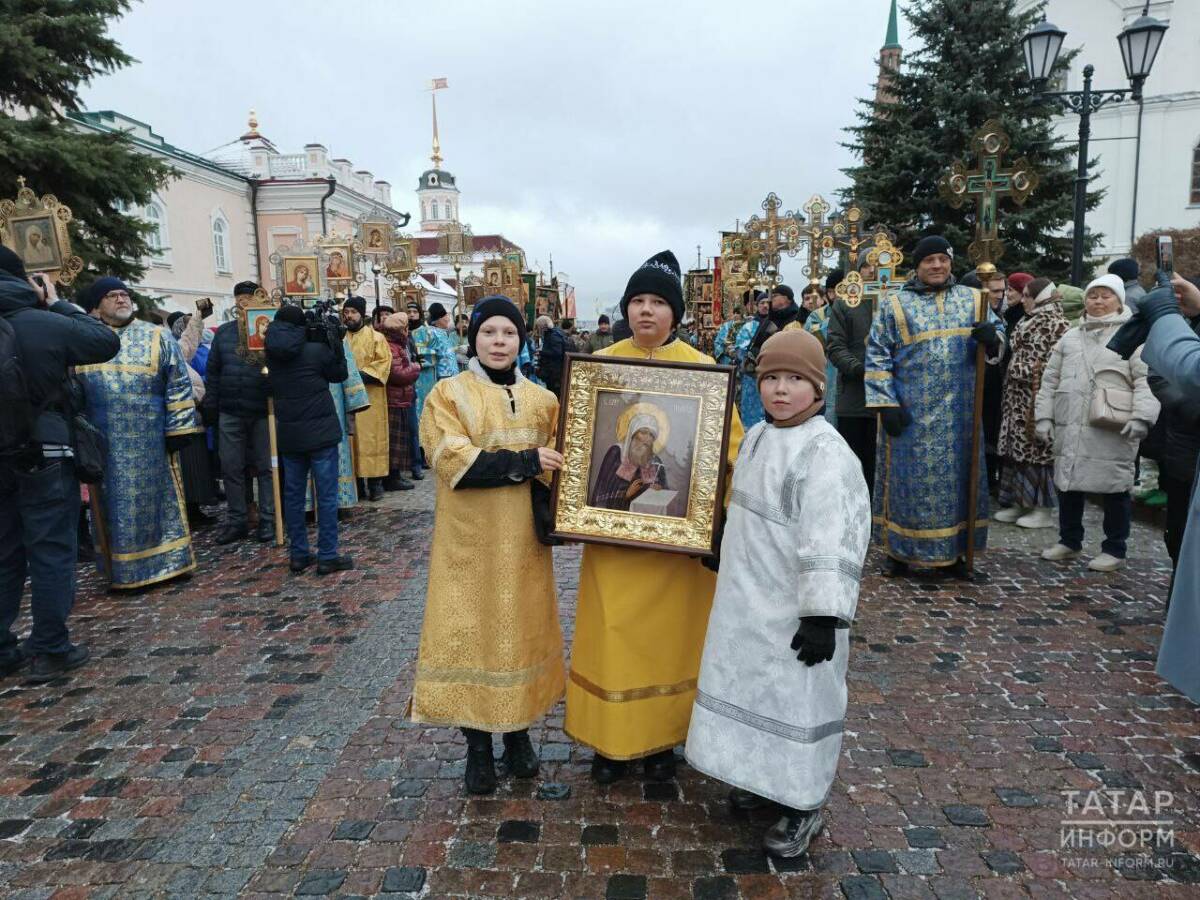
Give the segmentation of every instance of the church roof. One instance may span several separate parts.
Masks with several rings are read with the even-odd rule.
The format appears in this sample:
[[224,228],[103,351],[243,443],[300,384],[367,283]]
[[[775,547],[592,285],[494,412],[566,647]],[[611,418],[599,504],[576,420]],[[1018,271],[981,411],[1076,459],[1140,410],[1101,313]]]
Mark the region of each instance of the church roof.
[[[420,191],[431,187],[448,188],[452,188],[456,189],[455,177],[450,173],[442,169],[435,168],[427,170],[421,174],[417,190]],[[436,177],[436,183],[431,186],[430,181],[431,175]]]
[[[500,234],[475,234],[473,238],[473,245],[475,253],[501,253],[509,251],[521,251],[521,248]],[[433,256],[438,254],[438,236],[416,236],[418,256]]]
[[902,49],[898,37],[898,19],[897,0],[892,0],[889,18],[887,33],[885,40],[884,49]]

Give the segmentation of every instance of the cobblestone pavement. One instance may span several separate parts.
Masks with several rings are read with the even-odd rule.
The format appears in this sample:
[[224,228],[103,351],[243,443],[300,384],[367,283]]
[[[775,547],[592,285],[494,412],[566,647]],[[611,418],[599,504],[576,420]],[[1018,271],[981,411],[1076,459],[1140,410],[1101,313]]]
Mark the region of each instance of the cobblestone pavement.
[[[1083,563],[1044,564],[1032,553],[1055,535],[998,528],[977,585],[937,579],[865,579],[851,662],[850,706],[839,778],[829,803],[827,829],[800,861],[768,861],[757,844],[771,817],[731,815],[723,786],[684,767],[674,785],[628,780],[602,790],[588,780],[589,754],[566,740],[560,706],[534,734],[544,762],[539,780],[503,783],[494,798],[466,799],[461,786],[465,745],[451,730],[414,728],[403,720],[421,618],[432,510],[431,481],[358,510],[343,531],[358,568],[331,578],[289,575],[284,552],[247,543],[218,549],[207,532],[198,537],[200,571],[192,580],[136,595],[107,595],[91,573],[83,579],[72,627],[97,657],[89,666],[46,686],[0,681],[0,895],[15,898],[250,896],[798,897],[1195,897],[1200,879],[1200,716],[1152,673],[1169,571],[1159,537],[1147,526],[1136,526],[1129,568],[1111,577],[1088,572]],[[1172,835],[1122,853],[1098,828],[1063,821],[1162,820]],[[579,549],[556,550],[564,631],[571,633]],[[1083,806],[1088,790],[1122,798],[1118,809]],[[1131,808],[1134,791],[1159,792],[1161,810]],[[1118,829],[1118,843],[1142,836]]]

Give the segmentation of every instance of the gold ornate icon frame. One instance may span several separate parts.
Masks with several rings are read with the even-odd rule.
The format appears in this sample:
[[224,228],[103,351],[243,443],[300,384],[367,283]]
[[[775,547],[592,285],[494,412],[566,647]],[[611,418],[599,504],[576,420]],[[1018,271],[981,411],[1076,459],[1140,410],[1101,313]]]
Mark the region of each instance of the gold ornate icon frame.
[[25,267],[28,272],[46,275],[59,284],[70,285],[83,268],[83,260],[73,253],[68,225],[73,218],[71,209],[58,201],[54,194],[44,194],[39,198],[33,190],[26,186],[25,177],[17,177],[18,191],[15,200],[7,199],[0,201],[0,243],[20,254],[16,239],[15,225],[20,222],[44,219],[50,221],[58,257],[58,265],[42,266],[32,264],[27,261]]

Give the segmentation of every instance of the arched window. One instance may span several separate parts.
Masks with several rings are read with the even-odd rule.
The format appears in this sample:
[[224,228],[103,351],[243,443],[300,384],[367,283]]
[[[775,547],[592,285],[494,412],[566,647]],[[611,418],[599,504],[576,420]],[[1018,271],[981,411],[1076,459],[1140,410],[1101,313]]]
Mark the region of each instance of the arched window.
[[431,202],[431,214],[430,218],[434,220],[439,219],[439,206],[436,199]]
[[212,222],[212,237],[215,267],[218,272],[225,273],[230,271],[229,232],[229,225],[223,217],[217,215]]
[[1190,195],[1190,204],[1195,205],[1200,205],[1200,143],[1198,143],[1193,152],[1192,173]]
[[454,212],[452,204],[448,200],[446,206],[446,218],[450,220],[454,220]]
[[165,230],[165,217],[163,208],[156,202],[152,202],[145,208],[145,217],[152,229],[147,235],[147,242],[155,252],[155,256],[159,256],[166,247]]

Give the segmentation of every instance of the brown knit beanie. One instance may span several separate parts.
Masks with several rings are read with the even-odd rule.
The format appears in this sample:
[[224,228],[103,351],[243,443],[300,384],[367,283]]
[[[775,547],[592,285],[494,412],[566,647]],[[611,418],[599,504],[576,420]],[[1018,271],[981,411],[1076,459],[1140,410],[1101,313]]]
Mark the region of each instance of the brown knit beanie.
[[825,373],[826,361],[824,351],[818,339],[804,330],[792,328],[777,333],[764,342],[757,357],[756,368],[757,385],[768,373],[789,372],[798,374],[813,385],[817,399],[823,398],[825,391]]

